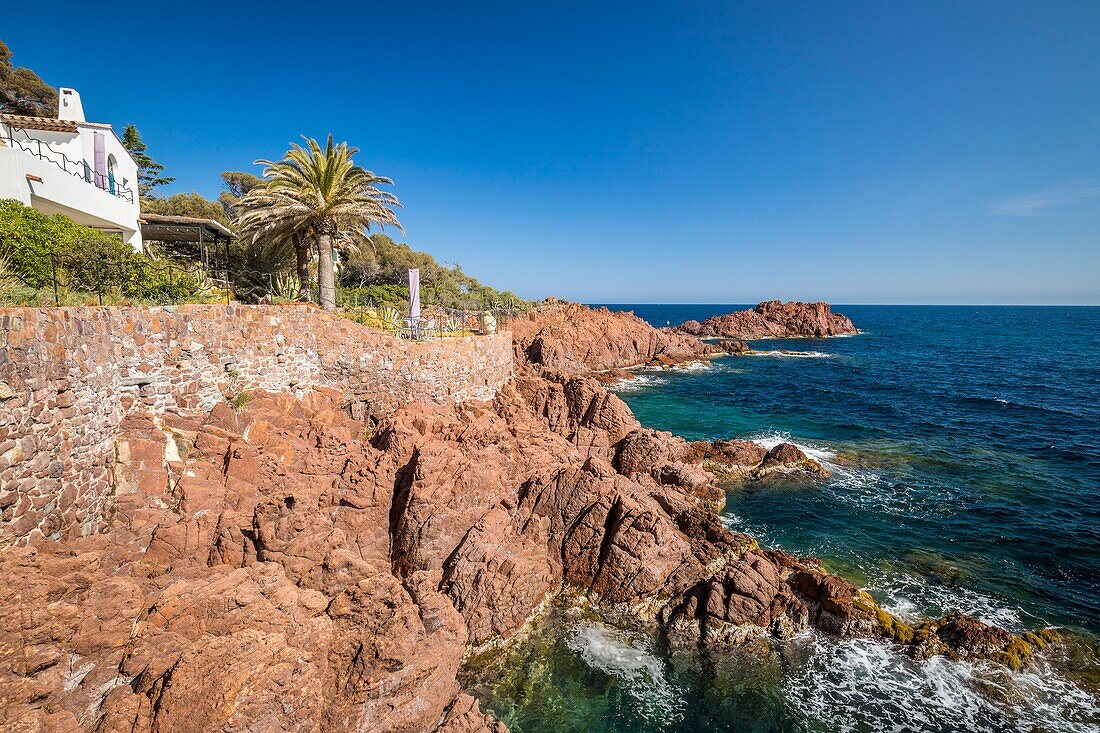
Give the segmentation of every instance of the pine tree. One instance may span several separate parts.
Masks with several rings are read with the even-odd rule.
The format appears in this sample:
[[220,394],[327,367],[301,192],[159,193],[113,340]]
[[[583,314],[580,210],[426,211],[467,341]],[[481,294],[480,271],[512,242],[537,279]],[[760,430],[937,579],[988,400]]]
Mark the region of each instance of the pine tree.
[[155,188],[173,182],[175,178],[160,175],[165,167],[157,162],[146,153],[147,147],[143,141],[139,132],[135,125],[131,124],[126,126],[123,133],[122,140],[123,145],[134,159],[138,166],[138,186],[140,198],[155,198],[153,194]]
[[35,72],[23,67],[15,68],[11,62],[12,54],[9,48],[4,42],[0,40],[0,112],[22,115],[52,117],[57,117],[58,105],[57,91],[41,79]]

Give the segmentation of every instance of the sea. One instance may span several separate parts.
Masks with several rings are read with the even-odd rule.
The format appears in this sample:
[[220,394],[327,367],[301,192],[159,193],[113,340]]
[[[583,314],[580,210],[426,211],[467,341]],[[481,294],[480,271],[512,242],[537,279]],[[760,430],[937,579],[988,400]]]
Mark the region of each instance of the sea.
[[[645,629],[618,627],[575,609],[555,606],[520,640],[475,659],[463,682],[512,732],[803,731],[1100,731],[1100,307],[833,306],[853,320],[861,333],[841,338],[753,341],[753,353],[675,369],[643,371],[614,388],[644,425],[692,439],[746,438],[767,446],[791,441],[828,468],[829,478],[785,477],[729,488],[723,520],[731,529],[751,534],[763,545],[819,557],[828,569],[864,587],[887,609],[911,621],[959,610],[1015,631],[1057,626],[1068,641],[1020,673],[989,663],[911,660],[887,642],[839,640],[811,631],[786,642],[767,641],[722,654],[670,648]],[[742,309],[747,305],[616,305],[659,327]]]

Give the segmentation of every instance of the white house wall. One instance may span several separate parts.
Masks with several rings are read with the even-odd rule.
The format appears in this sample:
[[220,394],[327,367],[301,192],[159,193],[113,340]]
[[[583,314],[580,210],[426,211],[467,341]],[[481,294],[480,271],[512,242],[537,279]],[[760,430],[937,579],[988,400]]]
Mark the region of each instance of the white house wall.
[[127,189],[136,202],[137,198],[137,166],[118,138],[110,127],[93,125],[86,123],[77,123],[79,127],[79,133],[80,157],[87,161],[94,167],[94,136],[97,131],[104,136],[105,144],[105,153],[108,159],[113,156],[117,162],[116,173],[116,179],[118,183]]
[[[13,198],[48,214],[63,213],[78,223],[107,231],[117,232],[137,251],[141,251],[142,243],[139,224],[140,208],[136,184],[137,166],[111,129],[98,126],[86,126],[79,123],[78,134],[35,130],[28,131],[31,137],[43,141],[43,154],[59,161],[61,153],[68,157],[68,171],[17,147],[0,147],[0,198]],[[104,134],[106,155],[116,158],[116,181],[129,190],[133,201],[114,195],[79,176],[81,164],[85,161],[94,170],[94,132]],[[17,128],[13,133],[18,142],[24,138]],[[22,143],[37,151],[36,142]]]

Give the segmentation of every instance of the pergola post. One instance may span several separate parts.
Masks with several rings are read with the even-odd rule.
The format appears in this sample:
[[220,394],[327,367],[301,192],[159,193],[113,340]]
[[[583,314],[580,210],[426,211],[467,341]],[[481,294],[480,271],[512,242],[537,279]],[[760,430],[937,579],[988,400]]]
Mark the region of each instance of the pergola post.
[[230,301],[233,290],[230,274],[230,267],[231,263],[230,256],[230,242],[229,238],[223,238],[225,249],[225,280],[227,292],[227,303]]
[[[196,255],[194,248],[197,244],[197,256],[204,278],[219,280],[219,275],[224,276],[227,287],[231,276],[231,241],[235,236],[232,231],[216,220],[172,215],[144,214],[141,220],[142,237],[146,241],[163,243],[175,249],[172,255],[193,261]],[[217,258],[223,255],[220,246],[224,242],[225,263],[218,263]]]

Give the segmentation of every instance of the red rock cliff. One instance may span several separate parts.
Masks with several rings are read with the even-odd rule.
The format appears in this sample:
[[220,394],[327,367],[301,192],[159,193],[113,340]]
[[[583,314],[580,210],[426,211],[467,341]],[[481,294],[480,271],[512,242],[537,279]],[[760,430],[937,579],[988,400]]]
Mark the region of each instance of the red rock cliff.
[[606,308],[593,309],[574,303],[557,303],[539,309],[508,323],[513,335],[516,362],[533,364],[575,373],[621,369],[643,365],[668,365],[725,353],[727,349],[707,344],[688,334],[656,329],[632,313],[612,311]]

